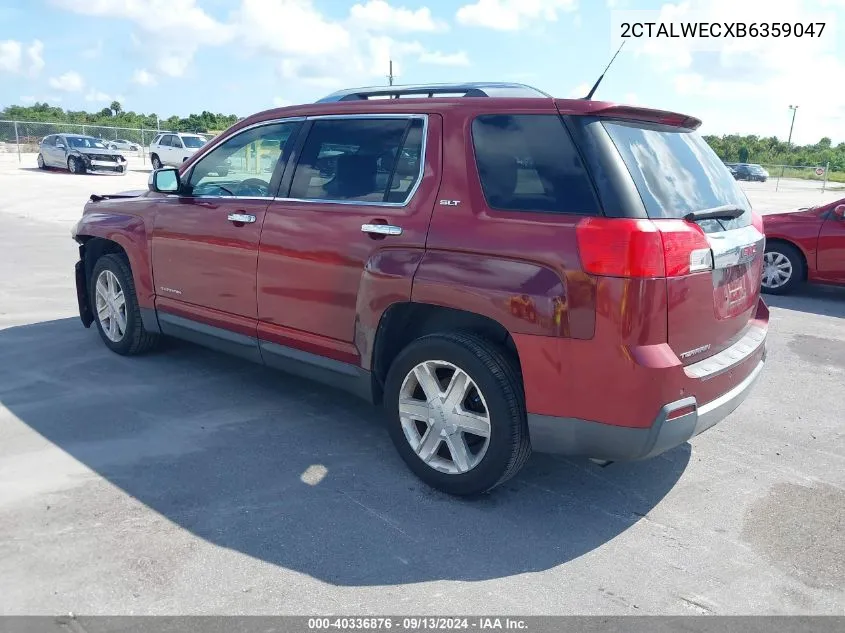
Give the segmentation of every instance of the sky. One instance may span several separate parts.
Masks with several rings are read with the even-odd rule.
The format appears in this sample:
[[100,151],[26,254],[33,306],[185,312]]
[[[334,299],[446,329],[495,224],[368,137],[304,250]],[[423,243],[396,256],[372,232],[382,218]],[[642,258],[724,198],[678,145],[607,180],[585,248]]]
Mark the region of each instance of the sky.
[[628,40],[595,96],[600,99],[682,112],[703,119],[703,134],[752,134],[787,138],[794,104],[798,106],[792,142],[806,145],[828,135],[836,144],[845,138],[845,0],[691,0],[673,3],[645,0],[0,0],[0,106],[44,101],[69,109],[99,110],[118,99],[125,110],[171,116],[207,110],[243,116],[275,106],[311,102],[339,88],[386,84],[390,58],[394,61],[395,83],[475,81],[510,81],[526,83],[561,98],[583,97],[608,62],[620,40],[621,22],[632,17],[642,21],[697,20],[720,22],[824,22],[822,37]]

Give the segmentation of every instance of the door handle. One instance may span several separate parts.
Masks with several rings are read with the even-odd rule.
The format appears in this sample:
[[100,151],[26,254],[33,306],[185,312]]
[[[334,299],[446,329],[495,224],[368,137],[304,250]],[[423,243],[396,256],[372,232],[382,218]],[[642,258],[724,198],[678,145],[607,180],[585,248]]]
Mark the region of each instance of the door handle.
[[363,224],[361,227],[361,231],[368,234],[389,235],[402,235],[403,230],[400,226],[385,224]]
[[256,222],[256,217],[255,215],[239,213],[230,213],[228,216],[228,220],[235,223],[243,223],[243,224]]

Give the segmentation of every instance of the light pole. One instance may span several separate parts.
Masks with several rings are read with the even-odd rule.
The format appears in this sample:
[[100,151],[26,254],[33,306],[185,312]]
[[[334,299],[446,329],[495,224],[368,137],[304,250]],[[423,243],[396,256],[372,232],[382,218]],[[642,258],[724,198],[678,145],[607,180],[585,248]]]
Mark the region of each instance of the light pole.
[[[791,122],[789,134],[787,144],[787,151],[791,150],[791,141],[795,118],[799,105],[790,105],[788,106],[792,113]],[[781,175],[778,178],[776,184],[776,192],[779,188],[779,181],[783,176],[785,172],[785,163],[782,167]]]
[[797,105],[789,105],[789,108],[792,112],[792,116],[789,134],[788,140],[787,145],[788,143],[788,150],[791,146],[791,140],[794,124],[796,114],[799,106]]

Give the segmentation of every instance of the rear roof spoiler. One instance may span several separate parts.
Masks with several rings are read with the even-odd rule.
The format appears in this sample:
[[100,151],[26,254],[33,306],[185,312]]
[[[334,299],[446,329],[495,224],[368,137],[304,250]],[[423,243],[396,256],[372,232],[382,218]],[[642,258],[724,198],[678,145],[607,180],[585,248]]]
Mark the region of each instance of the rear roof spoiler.
[[[700,119],[684,114],[668,111],[637,107],[596,102],[598,107],[592,108],[588,111],[584,111],[581,105],[579,114],[588,114],[599,117],[652,123],[694,130],[698,128],[703,123]],[[570,113],[564,102],[557,102],[559,110],[563,113]]]

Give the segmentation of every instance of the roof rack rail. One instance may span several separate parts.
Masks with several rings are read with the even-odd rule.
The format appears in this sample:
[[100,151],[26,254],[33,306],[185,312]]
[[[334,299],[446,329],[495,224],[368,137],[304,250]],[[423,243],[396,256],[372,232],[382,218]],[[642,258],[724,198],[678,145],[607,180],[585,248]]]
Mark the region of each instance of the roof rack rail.
[[437,95],[457,95],[468,97],[551,98],[551,96],[533,87],[518,83],[488,82],[471,82],[451,84],[422,84],[368,87],[340,90],[318,100],[317,103],[367,100],[373,97],[399,98],[403,96],[418,96],[431,98]]

